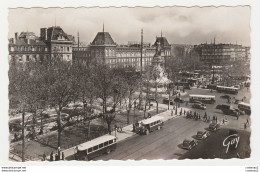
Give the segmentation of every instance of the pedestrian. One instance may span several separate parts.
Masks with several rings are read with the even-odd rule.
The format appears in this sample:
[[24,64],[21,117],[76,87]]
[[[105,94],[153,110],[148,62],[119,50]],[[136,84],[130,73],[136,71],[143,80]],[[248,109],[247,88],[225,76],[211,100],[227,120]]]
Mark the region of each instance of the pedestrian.
[[65,160],[65,156],[63,151],[62,154],[62,160]]
[[55,161],[58,161],[59,160],[57,152],[55,156]]
[[223,117],[223,124],[225,124],[225,119]]
[[200,113],[199,115],[199,121],[201,118]]
[[246,124],[250,125],[249,124],[249,119],[247,119]]
[[171,116],[173,116],[173,110],[171,110]]
[[46,159],[46,155],[44,151],[43,156],[43,161],[47,160]]
[[237,121],[239,119],[239,115],[237,111],[236,117],[237,115]]
[[245,122],[244,127],[245,130],[247,128],[247,124]]
[[53,152],[51,152],[50,157],[50,161],[51,161],[55,160],[53,158]]
[[186,114],[186,112],[184,108],[184,117]]
[[218,122],[217,117],[215,118],[216,120],[216,124]]

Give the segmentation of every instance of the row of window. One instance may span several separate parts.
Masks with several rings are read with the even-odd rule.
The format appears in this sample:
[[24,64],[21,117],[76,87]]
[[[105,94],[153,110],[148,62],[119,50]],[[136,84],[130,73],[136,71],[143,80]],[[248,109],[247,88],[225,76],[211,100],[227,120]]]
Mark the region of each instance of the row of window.
[[70,47],[62,47],[64,46],[58,47],[54,46],[53,49],[53,51],[66,52],[70,52]]
[[96,150],[102,149],[102,148],[112,144],[117,141],[115,140],[110,140],[105,142],[90,148],[89,147],[87,151],[89,152],[87,153],[90,153],[94,151],[98,151]]
[[159,120],[151,123],[150,124],[151,127],[156,125],[162,122]]
[[15,51],[48,51],[48,48],[46,47],[42,47],[38,46],[40,47],[28,46],[12,46],[14,47],[9,47],[9,51],[12,51],[10,52]]

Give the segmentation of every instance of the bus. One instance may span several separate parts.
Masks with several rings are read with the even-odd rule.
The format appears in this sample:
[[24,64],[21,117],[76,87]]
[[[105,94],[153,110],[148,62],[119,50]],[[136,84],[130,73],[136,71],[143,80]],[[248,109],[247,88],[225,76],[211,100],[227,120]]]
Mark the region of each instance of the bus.
[[76,160],[83,160],[87,161],[92,159],[105,153],[109,154],[112,151],[116,149],[116,137],[114,136],[109,135],[105,135],[84,143],[77,146],[76,146],[74,155]]
[[198,95],[190,94],[189,97],[189,101],[190,103],[194,103],[198,101],[204,103],[212,104],[215,103],[216,99],[215,100],[215,95]]
[[160,116],[153,116],[153,117],[140,121],[135,125],[136,128],[135,129],[136,133],[138,133],[142,135],[144,134],[147,135],[151,132],[157,129],[158,130],[160,130],[164,123],[163,124],[163,120],[164,118]]
[[241,101],[238,105],[238,109],[243,111],[247,114],[250,115],[251,113],[251,109],[250,104],[242,102]]
[[218,92],[222,92],[230,94],[237,94],[239,89],[234,87],[229,87],[221,86],[217,86],[216,89]]

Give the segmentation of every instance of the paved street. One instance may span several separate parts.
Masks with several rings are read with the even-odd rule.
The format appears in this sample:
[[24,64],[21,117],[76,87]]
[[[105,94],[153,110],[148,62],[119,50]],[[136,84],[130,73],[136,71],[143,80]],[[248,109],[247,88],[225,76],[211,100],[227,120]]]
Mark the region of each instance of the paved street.
[[137,135],[126,140],[118,144],[117,148],[115,151],[108,155],[101,156],[95,159],[96,160],[100,159],[105,160],[113,159],[120,160],[124,160],[133,159],[137,160],[144,159],[157,159],[161,158],[166,159],[173,158],[177,158],[181,155],[187,151],[185,151],[177,146],[182,143],[185,138],[190,138],[195,135],[198,130],[202,130],[208,126],[209,124],[201,121],[197,121],[189,119],[182,117],[180,117],[172,120],[170,120],[164,124],[166,125],[161,130],[152,132],[148,135],[142,135],[144,136]]
[[[187,119],[182,116],[166,122],[162,130],[153,132],[148,135],[140,136],[141,135],[136,135],[122,142],[118,143],[117,149],[113,152],[109,154],[98,157],[93,160],[110,160],[108,159],[122,160],[135,159],[133,160],[150,159],[177,159],[185,153],[188,152],[180,147],[184,139],[191,139],[195,136],[197,131],[206,129],[209,124],[202,121],[196,121],[192,119]],[[225,99],[219,97],[224,94],[213,92],[213,93],[206,89],[200,89],[194,88],[188,91],[191,95],[192,93],[201,94],[212,94],[216,95],[216,103],[214,104],[207,105],[207,114],[211,116],[216,115],[218,118],[218,122],[220,123],[224,116],[220,110],[215,109],[215,105],[226,103]],[[221,124],[221,128],[228,128],[243,129],[243,124],[249,116],[245,115],[238,119],[231,116],[227,116],[228,121],[226,125]],[[238,95],[234,95],[238,100],[245,95],[247,97],[246,101],[250,99],[250,94],[245,89],[241,89]],[[205,114],[205,111],[196,109],[192,109],[192,111],[195,111],[201,114]],[[186,106],[183,103],[182,106]],[[250,128],[246,129],[250,131]],[[188,98],[188,95],[185,97]]]

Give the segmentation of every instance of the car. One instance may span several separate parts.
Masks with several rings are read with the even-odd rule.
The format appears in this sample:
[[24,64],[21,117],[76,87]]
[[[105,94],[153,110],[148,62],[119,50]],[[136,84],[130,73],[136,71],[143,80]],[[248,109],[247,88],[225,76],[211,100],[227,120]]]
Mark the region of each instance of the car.
[[220,128],[220,124],[215,123],[211,123],[210,125],[209,123],[209,130],[212,131],[216,131]]
[[234,103],[237,104],[238,104],[242,101],[241,100],[235,99]]
[[173,101],[168,99],[169,98],[164,98],[163,100],[163,104],[169,104],[169,100],[170,101],[170,105],[173,105]]
[[240,85],[235,85],[232,87],[240,89],[241,88]]
[[209,136],[209,132],[205,131],[198,131],[196,137],[196,139],[200,140],[205,139]]
[[184,103],[184,100],[180,98],[179,99],[178,97],[174,99],[174,101],[180,103]]
[[231,99],[231,96],[229,95],[221,95],[220,97],[224,99]]
[[195,139],[190,140],[186,139],[183,141],[182,148],[190,150],[197,145],[197,141],[193,140]]
[[203,109],[201,110],[206,110],[206,105],[202,103],[194,103],[192,106],[192,108]]

